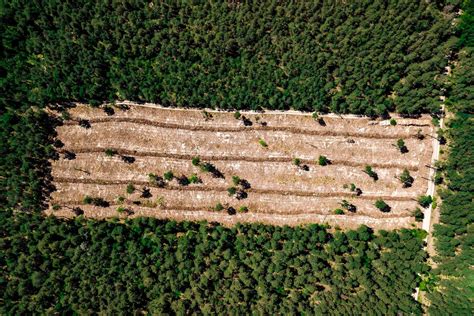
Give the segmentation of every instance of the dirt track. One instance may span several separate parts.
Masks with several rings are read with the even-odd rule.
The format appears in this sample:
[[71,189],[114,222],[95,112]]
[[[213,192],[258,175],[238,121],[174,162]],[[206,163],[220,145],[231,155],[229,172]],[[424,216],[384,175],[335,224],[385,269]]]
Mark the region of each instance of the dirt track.
[[[362,223],[380,229],[409,227],[415,222],[410,213],[416,206],[416,197],[426,191],[432,147],[430,118],[410,119],[397,118],[398,124],[394,126],[387,125],[387,121],[373,121],[366,118],[350,118],[324,117],[325,127],[317,123],[309,116],[281,114],[244,114],[254,123],[247,128],[229,112],[209,113],[206,118],[202,111],[182,111],[136,107],[124,111],[116,109],[114,116],[107,116],[102,110],[79,106],[70,111],[73,119],[58,128],[58,136],[66,145],[59,150],[76,152],[76,159],[53,161],[53,172],[58,190],[53,194],[51,203],[63,206],[79,205],[85,195],[102,197],[112,204],[108,209],[81,205],[87,216],[104,217],[118,216],[116,199],[119,195],[125,197],[136,216],[168,217],[178,219],[204,219],[230,224],[240,221],[259,221],[280,225],[293,225],[308,222],[325,222],[343,227],[355,227]],[[203,182],[182,187],[174,179],[162,189],[149,184],[148,173],[161,175],[170,169],[176,176],[197,174]],[[227,188],[231,186],[233,174],[251,183],[247,199],[239,200],[228,196]],[[211,162],[224,175],[224,179],[216,179],[191,164],[191,158],[198,155],[202,161]],[[226,212],[210,211],[218,202],[236,208],[247,205],[249,213],[228,216]],[[128,183],[134,183],[137,188],[150,187],[152,198],[140,198],[139,193],[129,195],[124,192]],[[415,179],[413,187],[404,189],[396,178],[406,167]],[[358,207],[355,213],[346,211],[344,215],[334,215],[334,209],[339,208],[342,198]],[[372,205],[381,197],[392,207],[390,213],[382,213]],[[380,177],[376,183],[362,171],[365,165],[371,165]],[[398,138],[403,138],[410,152],[402,155],[394,145]],[[316,161],[319,155],[327,156],[333,164],[320,167]],[[343,186],[353,183],[364,192],[359,197]],[[77,119],[90,119],[91,129],[78,126]],[[72,216],[70,209],[64,207],[54,213],[59,216]],[[306,171],[292,164],[294,157],[309,166]],[[103,152],[108,148],[116,149],[119,154],[108,158]],[[129,164],[122,161],[119,155],[133,156],[136,162]],[[426,137],[422,141],[415,137],[419,129]],[[259,139],[266,140],[267,148],[260,146]],[[130,203],[141,200],[141,206]],[[156,205],[157,197],[164,203]]]

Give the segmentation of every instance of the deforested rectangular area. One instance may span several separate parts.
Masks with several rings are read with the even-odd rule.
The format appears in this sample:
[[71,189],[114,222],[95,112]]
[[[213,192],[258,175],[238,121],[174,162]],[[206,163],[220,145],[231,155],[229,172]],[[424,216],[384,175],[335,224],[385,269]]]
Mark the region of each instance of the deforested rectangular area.
[[239,222],[260,222],[277,225],[294,225],[306,223],[326,223],[344,228],[355,228],[362,224],[378,229],[386,229],[418,226],[413,213],[418,207],[417,197],[426,194],[430,173],[434,131],[430,117],[406,118],[394,116],[390,119],[372,119],[364,117],[328,114],[319,116],[297,112],[234,112],[165,108],[149,104],[132,104],[99,108],[78,104],[68,111],[67,120],[57,128],[58,138],[62,143],[59,159],[52,161],[52,173],[56,190],[51,196],[49,212],[68,217],[79,215],[98,218],[149,216],[182,220],[200,220],[215,221],[230,225]]

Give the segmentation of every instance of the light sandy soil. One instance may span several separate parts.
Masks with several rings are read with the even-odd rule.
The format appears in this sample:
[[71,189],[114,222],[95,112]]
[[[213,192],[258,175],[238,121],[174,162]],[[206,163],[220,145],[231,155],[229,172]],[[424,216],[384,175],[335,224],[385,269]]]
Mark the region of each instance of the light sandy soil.
[[[80,205],[85,195],[102,197],[112,204],[106,209],[81,204],[86,216],[101,217],[124,216],[116,211],[118,204],[115,199],[122,194],[135,216],[216,221],[230,225],[239,221],[260,222],[281,225],[295,225],[309,222],[330,224],[349,229],[363,224],[379,229],[411,227],[416,223],[410,213],[416,206],[416,197],[427,190],[432,144],[430,118],[425,116],[418,119],[397,118],[397,126],[387,125],[387,121],[370,120],[366,118],[324,117],[326,126],[321,126],[308,115],[244,113],[254,124],[247,128],[229,112],[211,112],[212,118],[205,119],[202,111],[193,110],[183,111],[137,107],[133,106],[127,111],[116,109],[114,116],[108,116],[101,110],[80,105],[70,110],[73,119],[57,129],[59,138],[66,144],[60,151],[68,150],[76,153],[76,160],[61,159],[52,162],[57,191],[53,193],[51,203],[62,206],[55,214],[59,216],[73,216],[68,206]],[[171,169],[175,175],[189,175],[196,173],[204,183],[181,187],[174,179],[164,188],[152,187],[148,182],[148,173],[160,175]],[[228,195],[226,189],[231,186],[233,174],[251,183],[247,198],[240,201]],[[195,155],[214,164],[224,175],[225,179],[216,179],[192,165],[191,160]],[[219,202],[231,207],[248,206],[249,213],[229,215],[225,211],[217,212],[210,209]],[[140,198],[138,192],[128,196],[124,191],[128,183],[134,183],[137,188],[151,187],[152,198]],[[396,178],[406,167],[415,179],[413,188],[404,188]],[[334,209],[339,208],[343,198],[357,206],[357,212],[334,216]],[[108,148],[116,149],[118,153],[135,157],[135,162],[131,164],[124,163],[119,156],[107,157],[103,152]],[[390,213],[382,213],[372,205],[381,197],[393,208]],[[365,165],[371,165],[380,177],[376,183],[362,171]],[[410,152],[402,155],[394,145],[398,138],[403,138]],[[362,189],[363,194],[358,197],[342,185],[352,183]],[[315,162],[320,155],[327,156],[333,164],[322,167]],[[292,164],[293,158],[300,158],[310,171],[305,171]],[[90,120],[92,127],[88,130],[77,125],[78,118]],[[428,137],[419,141],[415,136],[419,130]],[[257,142],[263,138],[268,145],[265,149]],[[143,203],[139,206],[130,202],[139,200]],[[260,121],[265,121],[268,125],[262,126]]]

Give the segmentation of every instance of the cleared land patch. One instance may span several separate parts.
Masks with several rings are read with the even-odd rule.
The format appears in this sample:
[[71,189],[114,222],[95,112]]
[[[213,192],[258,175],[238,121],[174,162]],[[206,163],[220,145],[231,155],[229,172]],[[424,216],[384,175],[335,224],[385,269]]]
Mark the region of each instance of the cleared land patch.
[[[367,118],[327,115],[319,122],[308,115],[297,115],[290,113],[243,113],[237,119],[232,112],[169,109],[133,106],[125,110],[115,108],[112,116],[101,109],[79,105],[69,110],[70,119],[57,129],[58,137],[64,145],[59,148],[60,158],[52,162],[52,171],[57,191],[52,194],[50,211],[59,216],[74,216],[73,208],[80,208],[86,216],[97,217],[152,216],[162,218],[217,221],[227,224],[238,222],[262,222],[280,225],[294,225],[308,222],[323,223],[349,228],[364,224],[379,229],[410,227],[416,223],[412,213],[417,206],[416,198],[426,192],[432,151],[433,128],[427,115],[417,119],[396,117],[397,125],[390,125],[388,120],[371,120]],[[406,168],[413,179],[413,186],[404,188],[399,177]],[[86,196],[101,198],[107,203],[99,206],[83,203]],[[391,211],[381,212],[374,204],[380,198],[389,205]],[[376,181],[367,174],[365,167],[370,165],[378,177]],[[403,153],[397,142],[401,138],[407,151]],[[321,155],[329,160],[327,165],[320,165]],[[164,174],[171,171],[173,175],[167,180]],[[345,213],[338,216],[336,209],[340,209]],[[199,156],[199,163],[191,161]],[[127,186],[135,187],[127,193]],[[215,170],[206,170],[206,164]],[[65,158],[71,152],[73,157]]]

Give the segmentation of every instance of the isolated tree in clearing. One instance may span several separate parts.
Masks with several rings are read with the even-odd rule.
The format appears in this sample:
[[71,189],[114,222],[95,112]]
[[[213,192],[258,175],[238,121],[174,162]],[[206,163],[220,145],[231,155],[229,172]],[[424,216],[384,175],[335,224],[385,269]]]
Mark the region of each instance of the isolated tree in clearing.
[[331,163],[330,162],[330,161],[326,156],[320,155],[318,159],[318,164],[321,166],[325,166]]
[[380,211],[385,212],[390,212],[391,208],[386,202],[381,199],[377,199],[379,200],[376,200],[375,205]]
[[403,184],[403,188],[406,188],[411,187],[414,181],[414,178],[412,177],[407,169],[404,169],[404,170],[400,176],[399,179],[402,183]]
[[371,166],[367,165],[365,168],[364,172],[375,181],[379,180],[378,179],[378,176],[376,172],[374,171],[373,170]]
[[402,154],[406,153],[408,152],[408,148],[407,148],[405,143],[403,139],[398,139],[396,143],[396,146]]

